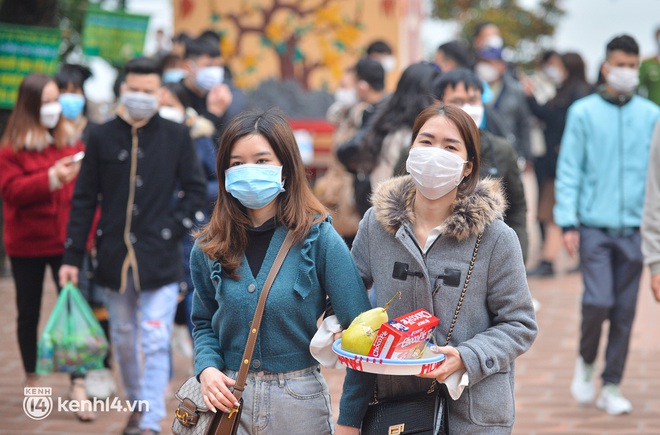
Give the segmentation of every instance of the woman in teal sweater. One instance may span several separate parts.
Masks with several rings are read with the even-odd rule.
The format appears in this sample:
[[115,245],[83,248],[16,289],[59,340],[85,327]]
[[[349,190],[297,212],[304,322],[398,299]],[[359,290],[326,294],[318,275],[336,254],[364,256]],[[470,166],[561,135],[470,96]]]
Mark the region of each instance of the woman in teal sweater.
[[310,342],[317,329],[317,320],[324,311],[328,296],[342,326],[346,328],[359,313],[370,308],[363,282],[342,239],[334,230],[323,207],[310,190],[294,136],[285,118],[275,110],[260,113],[245,112],[234,119],[223,134],[218,153],[217,166],[219,194],[210,223],[201,230],[191,254],[191,272],[194,285],[192,320],[194,324],[195,366],[207,407],[225,412],[236,404],[231,390],[239,368],[252,318],[267,275],[287,232],[294,231],[296,241],[286,258],[268,297],[243,397],[244,404],[241,419],[241,433],[331,434],[334,430],[328,388],[309,349]]

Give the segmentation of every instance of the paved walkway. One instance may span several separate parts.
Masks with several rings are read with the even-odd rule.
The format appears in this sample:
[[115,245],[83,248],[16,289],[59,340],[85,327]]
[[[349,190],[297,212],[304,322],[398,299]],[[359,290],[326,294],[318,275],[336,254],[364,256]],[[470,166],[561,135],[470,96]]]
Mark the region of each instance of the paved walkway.
[[[518,360],[516,389],[517,399],[517,418],[514,434],[660,434],[660,341],[657,337],[660,332],[660,305],[654,302],[648,288],[648,276],[643,280],[629,359],[622,389],[634,406],[633,414],[613,418],[592,407],[579,407],[570,398],[569,387],[576,354],[581,286],[579,273],[548,279],[529,280],[532,292],[542,305],[538,317],[540,331],[537,341],[529,352]],[[4,320],[0,326],[0,397],[4,398],[0,411],[0,434],[36,434],[95,433],[120,434],[129,413],[114,410],[100,414],[94,423],[80,423],[71,415],[54,411],[45,420],[35,421],[27,417],[23,410],[23,375],[15,332],[16,311],[13,283],[12,279],[0,279],[0,318]],[[57,397],[67,398],[68,376],[58,374],[45,377],[43,384],[53,388],[53,401],[57,404]],[[176,388],[188,375],[191,366],[181,356],[175,355],[175,372],[171,388]],[[341,390],[342,371],[324,370],[331,387],[335,406]],[[55,287],[49,282],[42,309],[42,327],[55,301]],[[168,417],[162,426],[163,433],[169,433],[170,418],[175,407],[175,401],[171,398],[168,402]]]

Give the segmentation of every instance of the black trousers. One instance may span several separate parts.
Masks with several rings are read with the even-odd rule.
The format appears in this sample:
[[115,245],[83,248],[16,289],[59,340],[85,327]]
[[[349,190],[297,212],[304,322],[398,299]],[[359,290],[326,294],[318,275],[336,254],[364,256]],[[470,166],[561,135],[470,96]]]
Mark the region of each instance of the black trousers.
[[37,347],[37,336],[46,267],[50,267],[56,285],[59,292],[58,272],[62,262],[62,255],[56,256],[28,258],[10,256],[11,267],[16,289],[16,299],[18,311],[17,330],[18,340],[23,363],[26,373],[34,373],[36,369]]

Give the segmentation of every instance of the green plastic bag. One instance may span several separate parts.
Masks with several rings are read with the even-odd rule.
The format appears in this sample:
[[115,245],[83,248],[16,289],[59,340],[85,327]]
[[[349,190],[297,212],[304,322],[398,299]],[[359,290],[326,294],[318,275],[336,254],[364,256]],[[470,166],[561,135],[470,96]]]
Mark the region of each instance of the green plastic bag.
[[78,371],[85,372],[90,370],[103,368],[103,361],[108,351],[108,341],[98,321],[95,317],[90,307],[78,289],[72,283],[68,283],[61,291],[55,306],[38,343],[37,374],[45,374],[56,372],[71,372]]

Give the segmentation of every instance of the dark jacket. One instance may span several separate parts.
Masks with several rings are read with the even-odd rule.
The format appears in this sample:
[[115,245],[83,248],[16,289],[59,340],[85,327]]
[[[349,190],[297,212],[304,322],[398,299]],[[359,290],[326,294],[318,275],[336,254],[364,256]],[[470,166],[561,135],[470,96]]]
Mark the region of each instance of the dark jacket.
[[482,129],[492,133],[496,136],[504,138],[509,137],[512,132],[503,124],[505,124],[500,115],[492,108],[488,106],[484,106],[485,114],[485,125]]
[[500,117],[505,131],[509,132],[509,136],[503,136],[508,140],[513,143],[519,157],[523,157],[527,160],[531,159],[530,145],[531,115],[527,103],[527,99],[520,86],[510,75],[505,74],[502,80],[502,88],[499,94],[491,106]]
[[362,162],[362,152],[364,140],[372,125],[376,118],[377,113],[382,109],[389,100],[389,95],[383,98],[379,101],[368,107],[363,111],[362,122],[354,136],[337,148],[337,157],[339,161],[346,169],[346,170],[354,175],[354,188],[356,211],[361,217],[371,205],[369,198],[371,194],[371,185],[368,174],[363,173],[360,169]]
[[[76,185],[69,224],[63,263],[80,267],[85,251],[85,243],[97,204],[101,204],[101,216],[96,234],[98,266],[95,277],[99,285],[124,291],[128,269],[132,268],[137,289],[155,289],[181,279],[181,268],[179,242],[188,229],[193,227],[194,220],[202,220],[206,196],[206,187],[188,129],[184,126],[163,119],[155,114],[147,123],[131,125],[119,117],[90,130],[86,153]],[[173,205],[172,199],[177,185],[180,186],[179,201]]]
[[484,130],[480,130],[480,178],[489,176],[501,179],[503,190],[507,204],[503,221],[514,230],[520,242],[524,260],[526,259],[528,244],[528,236],[526,226],[526,217],[527,209],[524,191],[517,159],[516,151],[511,143],[504,139]]
[[182,82],[183,86],[186,91],[190,105],[196,112],[212,122],[215,128],[215,132],[213,136],[213,140],[217,148],[219,144],[219,140],[226,127],[233,118],[241,112],[246,109],[247,101],[245,94],[230,81],[225,82],[230,89],[232,94],[232,101],[222,116],[218,117],[211,113],[207,109],[206,100],[208,93],[200,96],[193,90],[189,88]]
[[360,164],[361,152],[362,143],[374,120],[378,112],[386,103],[390,97],[386,96],[379,101],[365,108],[362,114],[362,118],[361,123],[356,132],[352,137],[345,142],[339,145],[336,152],[339,162],[343,164],[348,171],[354,174],[358,173],[358,168]]
[[557,161],[561,139],[564,131],[568,109],[571,104],[577,100],[591,93],[592,89],[585,85],[580,87],[574,87],[570,89],[566,89],[560,88],[558,92],[566,95],[562,100],[556,97],[545,104],[540,105],[533,96],[527,97],[529,107],[532,114],[545,124],[543,131],[546,148],[545,154],[538,157],[535,161],[535,166],[540,166],[537,171],[537,175],[539,184],[548,179],[555,179]]

